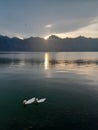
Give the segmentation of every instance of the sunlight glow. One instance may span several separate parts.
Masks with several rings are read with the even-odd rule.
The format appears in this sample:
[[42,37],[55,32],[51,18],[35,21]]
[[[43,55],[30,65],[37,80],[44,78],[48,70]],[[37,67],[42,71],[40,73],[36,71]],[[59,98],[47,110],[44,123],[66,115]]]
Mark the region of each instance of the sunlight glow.
[[22,40],[25,39],[21,36],[17,35],[16,37]]
[[48,40],[49,36],[45,36],[44,39],[47,40]]
[[47,70],[49,69],[49,57],[48,53],[45,53],[44,58],[44,69]]

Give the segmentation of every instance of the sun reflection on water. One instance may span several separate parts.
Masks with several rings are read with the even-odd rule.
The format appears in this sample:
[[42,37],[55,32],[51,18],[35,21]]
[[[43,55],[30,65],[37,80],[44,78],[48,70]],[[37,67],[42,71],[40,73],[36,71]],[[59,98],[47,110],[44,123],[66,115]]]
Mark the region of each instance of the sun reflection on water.
[[44,55],[44,69],[47,70],[49,69],[49,55],[50,54],[46,53]]

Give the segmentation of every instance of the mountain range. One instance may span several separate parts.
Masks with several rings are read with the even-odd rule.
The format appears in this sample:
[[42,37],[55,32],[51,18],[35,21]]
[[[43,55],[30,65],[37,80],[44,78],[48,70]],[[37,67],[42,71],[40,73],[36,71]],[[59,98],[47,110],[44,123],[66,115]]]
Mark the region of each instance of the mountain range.
[[84,51],[89,51],[93,52],[94,51],[98,51],[98,38],[88,38],[80,36],[76,38],[66,38],[62,39],[54,35],[51,35],[46,41],[44,38],[36,37],[32,37],[24,39],[23,40],[16,37],[11,38],[9,37],[0,35],[0,51],[31,51],[33,52],[38,51],[42,52],[47,51],[53,51],[57,52],[58,51],[63,52],[68,51],[66,52],[71,51],[75,52]]

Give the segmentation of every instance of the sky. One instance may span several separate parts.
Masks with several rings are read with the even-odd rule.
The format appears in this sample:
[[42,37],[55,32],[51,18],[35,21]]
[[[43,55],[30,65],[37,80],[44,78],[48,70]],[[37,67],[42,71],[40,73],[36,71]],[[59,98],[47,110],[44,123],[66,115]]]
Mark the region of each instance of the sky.
[[47,37],[53,34],[58,36],[62,38],[71,37],[83,36],[87,37],[91,37],[95,38],[98,37],[98,0],[0,0],[0,35],[5,35],[11,37],[17,37],[23,39],[23,38],[34,37],[38,37],[49,38]]

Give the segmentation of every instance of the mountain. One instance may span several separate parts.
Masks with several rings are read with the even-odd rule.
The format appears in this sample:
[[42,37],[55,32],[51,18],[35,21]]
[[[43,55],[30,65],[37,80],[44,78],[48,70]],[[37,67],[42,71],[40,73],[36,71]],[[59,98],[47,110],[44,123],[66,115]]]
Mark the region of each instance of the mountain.
[[97,39],[91,38],[87,38],[80,36],[76,38],[66,38],[62,39],[54,35],[52,35],[46,40],[42,39],[44,38],[36,37],[32,37],[25,39],[22,40],[16,37],[10,38],[9,37],[0,35],[0,51],[98,51],[98,39],[96,38]]
[[50,40],[60,40],[62,39],[54,35],[52,35],[47,39]]

